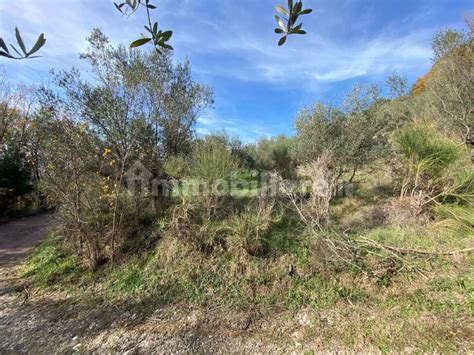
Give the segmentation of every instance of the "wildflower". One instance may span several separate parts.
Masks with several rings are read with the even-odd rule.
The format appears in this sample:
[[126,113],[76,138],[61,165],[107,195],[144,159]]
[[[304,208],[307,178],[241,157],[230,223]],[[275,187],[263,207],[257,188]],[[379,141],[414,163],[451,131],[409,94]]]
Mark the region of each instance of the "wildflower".
[[103,153],[103,157],[107,157],[112,152],[110,148],[105,148]]

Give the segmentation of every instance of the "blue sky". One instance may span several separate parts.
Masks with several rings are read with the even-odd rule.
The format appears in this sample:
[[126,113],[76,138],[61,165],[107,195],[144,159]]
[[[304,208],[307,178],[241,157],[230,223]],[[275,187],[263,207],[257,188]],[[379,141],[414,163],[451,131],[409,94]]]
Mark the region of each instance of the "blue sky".
[[[294,117],[301,108],[316,101],[339,102],[354,83],[383,82],[395,70],[412,83],[431,66],[431,39],[437,30],[446,27],[464,29],[463,16],[474,9],[474,0],[305,0],[305,7],[313,7],[314,13],[304,17],[304,27],[308,32],[307,36],[291,37],[285,46],[280,48],[276,44],[278,37],[274,33],[274,6],[279,0],[154,0],[158,8],[153,14],[162,28],[175,30],[171,43],[175,48],[175,61],[189,58],[195,79],[212,87],[216,97],[215,108],[199,117],[197,128],[199,133],[225,129],[230,134],[239,135],[246,141],[282,133],[291,134]],[[23,61],[13,61],[0,58],[0,63],[12,83],[44,84],[50,83],[49,68],[66,69],[73,65],[88,71],[87,64],[79,60],[79,53],[87,47],[85,39],[93,27],[100,27],[114,43],[129,42],[137,37],[145,20],[143,12],[124,18],[115,10],[112,0],[0,0],[0,35],[8,42],[13,42],[15,24],[19,26],[26,41],[30,46],[39,33],[44,32],[48,42],[42,50],[43,58]]]

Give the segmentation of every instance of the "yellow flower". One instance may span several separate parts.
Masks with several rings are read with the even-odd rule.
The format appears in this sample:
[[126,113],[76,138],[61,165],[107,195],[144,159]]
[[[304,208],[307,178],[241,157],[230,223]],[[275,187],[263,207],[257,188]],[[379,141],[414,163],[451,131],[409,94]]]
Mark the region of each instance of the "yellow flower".
[[110,148],[105,148],[103,153],[103,157],[107,157],[112,152]]

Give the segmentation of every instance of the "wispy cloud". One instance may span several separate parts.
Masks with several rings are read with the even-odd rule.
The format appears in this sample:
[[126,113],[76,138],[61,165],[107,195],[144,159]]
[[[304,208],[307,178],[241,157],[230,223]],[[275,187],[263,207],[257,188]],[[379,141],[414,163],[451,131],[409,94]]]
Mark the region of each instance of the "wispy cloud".
[[239,119],[224,118],[217,116],[214,111],[198,118],[196,131],[202,135],[207,135],[213,133],[226,131],[225,132],[232,136],[237,136],[245,142],[251,142],[256,140],[261,137],[271,137],[275,134],[266,127],[257,123],[251,123],[247,120]]
[[[308,36],[297,38],[291,38],[287,46],[281,49],[275,45],[276,38],[269,30],[273,27],[273,23],[268,21],[271,6],[261,6],[245,15],[242,9],[232,10],[232,4],[210,1],[214,6],[221,10],[212,23],[196,23],[194,19],[203,17],[206,13],[198,7],[185,18],[176,38],[178,48],[186,48],[186,54],[197,59],[197,70],[206,75],[255,82],[264,82],[311,88],[329,82],[342,81],[362,76],[385,74],[394,70],[410,73],[428,68],[431,54],[430,41],[435,28],[422,28],[414,32],[404,33],[397,29],[390,29],[370,34],[364,27],[370,25],[370,17],[358,23],[358,36],[341,36],[338,32],[339,22],[326,21],[323,15],[318,15],[320,9],[316,9],[316,14],[305,22],[310,31]],[[207,66],[207,58],[211,55],[219,58],[220,65]],[[338,6],[333,6],[333,16],[340,16],[336,11]],[[323,7],[322,14],[326,14],[330,11]],[[269,5],[273,2],[262,1],[262,4]],[[348,12],[347,17],[354,15]],[[202,64],[200,58],[205,58]]]

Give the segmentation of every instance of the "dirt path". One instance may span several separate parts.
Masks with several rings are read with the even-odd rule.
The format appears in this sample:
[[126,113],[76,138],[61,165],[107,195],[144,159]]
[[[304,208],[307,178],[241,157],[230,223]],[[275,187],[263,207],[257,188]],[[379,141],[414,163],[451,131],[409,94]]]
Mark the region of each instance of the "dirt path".
[[34,247],[40,243],[46,237],[48,229],[52,222],[52,214],[42,214],[23,218],[0,225],[0,268],[5,265],[10,265],[19,263],[27,257]]

